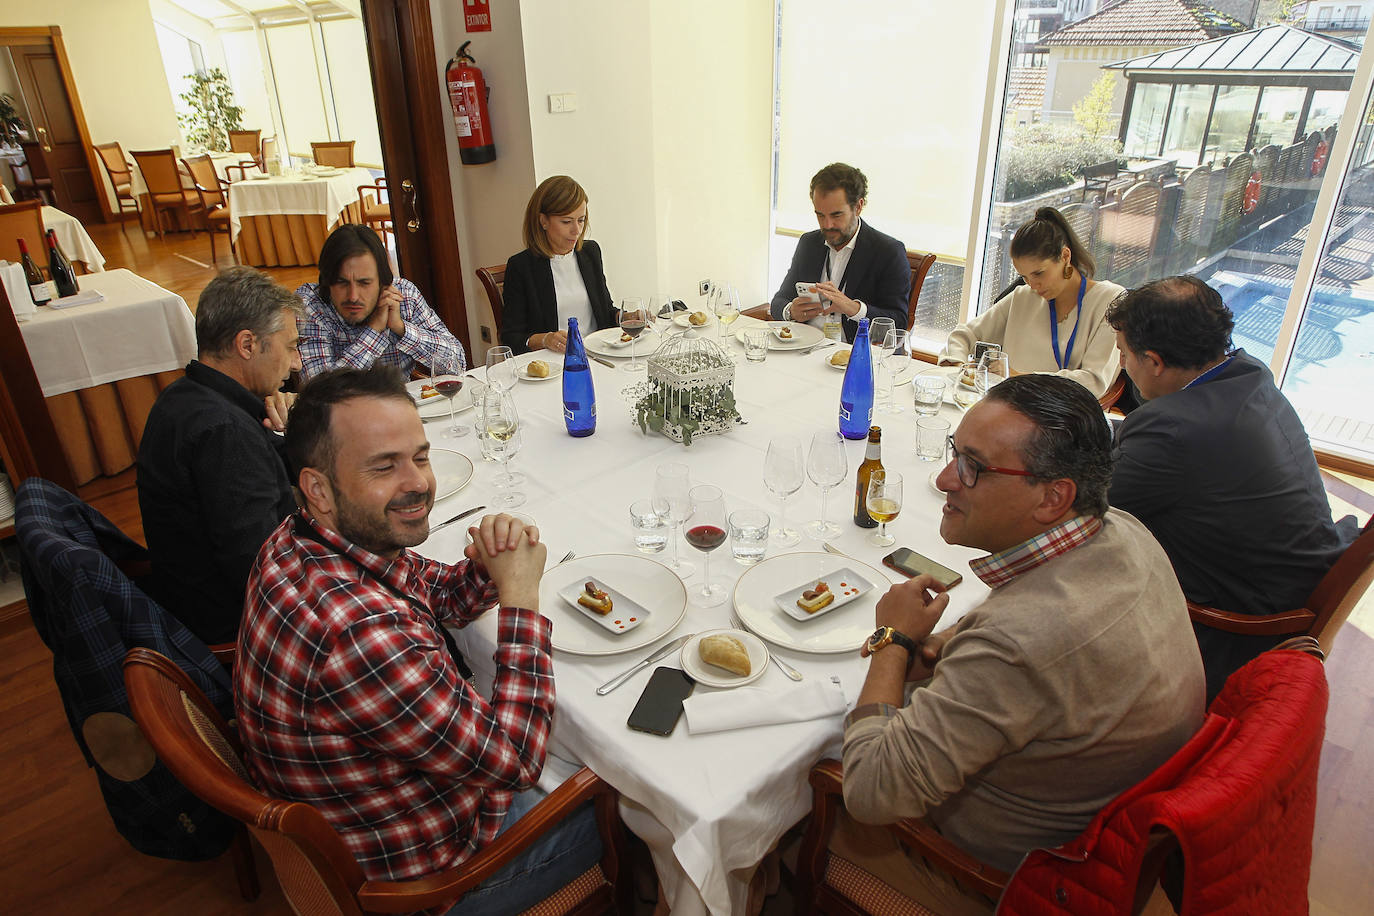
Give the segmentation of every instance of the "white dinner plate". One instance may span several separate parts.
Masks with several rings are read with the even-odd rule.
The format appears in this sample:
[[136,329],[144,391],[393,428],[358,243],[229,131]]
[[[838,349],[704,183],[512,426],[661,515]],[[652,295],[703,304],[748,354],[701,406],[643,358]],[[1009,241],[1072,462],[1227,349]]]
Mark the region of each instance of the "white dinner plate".
[[[690,310],[692,311],[678,312],[674,313],[673,319],[673,324],[681,328],[688,329],[699,329],[709,327],[716,321],[715,316],[709,311],[705,309]],[[694,312],[699,312],[707,316],[707,320],[701,324],[693,324],[690,320],[690,315]]]
[[[540,584],[540,606],[553,622],[552,646],[557,650],[577,655],[602,656],[631,651],[652,644],[675,629],[685,616],[687,605],[686,587],[680,578],[664,565],[646,557],[617,554],[579,556],[545,571]],[[629,632],[613,634],[566,605],[559,594],[570,585],[580,590],[588,578],[615,590],[639,606],[653,610],[642,625]]]
[[[805,324],[793,322],[768,322],[769,329],[774,331],[769,337],[769,349],[774,350],[792,350],[803,349],[821,342],[825,337],[821,329]],[[784,324],[789,325],[793,331],[793,336],[791,340],[782,340],[777,337],[776,329]],[[740,329],[735,335],[736,339],[743,345],[744,341],[744,329]]]
[[[619,326],[596,331],[584,337],[584,345],[587,351],[599,355],[620,358],[628,358],[631,354],[631,347],[627,344],[621,344],[619,339],[622,333]],[[641,334],[633,352],[638,357],[646,357],[657,351],[663,340],[662,336],[655,331],[646,328]]]
[[471,481],[474,471],[474,465],[466,455],[455,451],[431,448],[429,454],[431,466],[436,480],[435,495],[436,502],[459,491]]
[[[824,553],[805,552],[779,555],[768,559],[745,571],[736,583],[734,605],[741,621],[747,629],[774,645],[809,653],[831,654],[857,651],[875,628],[875,604],[891,581],[876,568],[850,558]],[[822,618],[804,621],[794,620],[777,607],[774,596],[807,579],[828,581],[840,569],[853,569],[878,586]]]
[[[765,644],[757,637],[745,631],[734,629],[718,629],[697,634],[684,645],[681,651],[681,662],[683,670],[697,682],[708,686],[720,688],[732,688],[749,684],[761,677],[769,662],[769,653]],[[749,657],[751,672],[747,675],[739,675],[705,662],[700,658],[699,644],[703,638],[712,635],[731,635],[744,645]]]
[[[421,387],[429,383],[427,379],[417,379],[407,383],[406,388],[411,397],[416,400],[419,414],[423,419],[447,418],[451,412],[448,400],[438,395],[420,399]],[[471,379],[465,379],[464,388],[454,397],[454,411],[460,413],[473,407],[472,398],[468,383]]]
[[538,382],[547,381],[558,378],[562,373],[563,369],[561,361],[556,361],[552,359],[543,359],[548,366],[549,374],[544,377],[531,376],[528,372],[528,364],[534,360],[527,360],[520,363],[516,370],[517,378],[526,381]]

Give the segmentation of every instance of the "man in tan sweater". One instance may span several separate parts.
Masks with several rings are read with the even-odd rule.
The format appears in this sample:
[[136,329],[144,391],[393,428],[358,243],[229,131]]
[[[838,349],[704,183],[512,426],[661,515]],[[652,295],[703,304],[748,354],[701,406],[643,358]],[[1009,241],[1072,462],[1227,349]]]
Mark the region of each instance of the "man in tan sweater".
[[[1077,835],[1106,802],[1156,769],[1194,733],[1204,714],[1204,674],[1181,591],[1163,549],[1133,516],[1107,508],[1111,441],[1100,408],[1085,388],[1062,377],[1032,374],[1003,381],[967,414],[954,437],[954,459],[936,481],[946,496],[940,530],[944,540],[990,552],[969,565],[993,592],[954,626],[932,633],[949,600],[927,575],[892,588],[876,605],[878,630],[863,651],[872,661],[858,705],[845,722],[844,793],[848,814],[833,843],[838,850],[941,913],[991,913],[994,902],[962,889],[920,860],[901,855],[884,832],[853,823],[884,824],[906,817],[927,817],[953,842],[986,862],[1010,872],[1031,848],[1059,845]],[[903,704],[906,686],[921,682]]]

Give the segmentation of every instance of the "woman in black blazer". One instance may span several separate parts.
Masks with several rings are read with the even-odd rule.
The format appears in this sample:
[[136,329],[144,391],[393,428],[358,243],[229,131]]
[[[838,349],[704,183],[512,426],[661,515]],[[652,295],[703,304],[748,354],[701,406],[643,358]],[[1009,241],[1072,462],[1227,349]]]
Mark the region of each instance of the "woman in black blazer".
[[543,348],[559,354],[566,350],[568,317],[577,317],[584,333],[617,325],[616,313],[606,283],[601,253],[598,243],[584,239],[588,224],[586,191],[569,176],[553,176],[540,184],[527,203],[523,226],[523,239],[528,247],[507,260],[504,284],[501,341],[516,354]]

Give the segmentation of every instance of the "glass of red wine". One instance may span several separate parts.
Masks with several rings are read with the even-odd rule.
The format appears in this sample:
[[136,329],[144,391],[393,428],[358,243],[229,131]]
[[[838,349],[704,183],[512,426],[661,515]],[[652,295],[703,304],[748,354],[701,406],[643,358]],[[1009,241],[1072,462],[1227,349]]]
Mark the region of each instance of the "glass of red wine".
[[618,315],[618,322],[622,332],[631,337],[631,360],[622,366],[625,371],[637,371],[645,368],[645,364],[639,361],[636,356],[637,340],[648,324],[649,317],[641,298],[634,297],[622,300]]
[[451,426],[442,433],[445,438],[458,438],[468,435],[469,431],[467,427],[459,424],[456,419],[456,409],[455,400],[463,386],[463,377],[455,375],[440,375],[431,381],[437,392],[449,401]]
[[702,588],[694,595],[694,604],[711,608],[726,601],[727,591],[721,584],[712,582],[709,571],[709,554],[724,543],[727,533],[727,516],[722,491],[717,487],[709,485],[692,487],[690,493],[691,513],[688,518],[685,538],[689,545],[702,552],[704,556]]

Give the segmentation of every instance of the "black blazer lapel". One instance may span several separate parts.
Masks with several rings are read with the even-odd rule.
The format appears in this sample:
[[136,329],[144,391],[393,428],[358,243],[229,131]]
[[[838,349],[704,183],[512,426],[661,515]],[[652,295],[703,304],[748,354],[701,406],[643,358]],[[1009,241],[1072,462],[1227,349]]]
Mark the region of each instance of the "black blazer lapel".
[[556,296],[550,258],[535,256],[534,280],[536,289],[535,301],[540,311],[540,327],[549,327],[559,331]]

